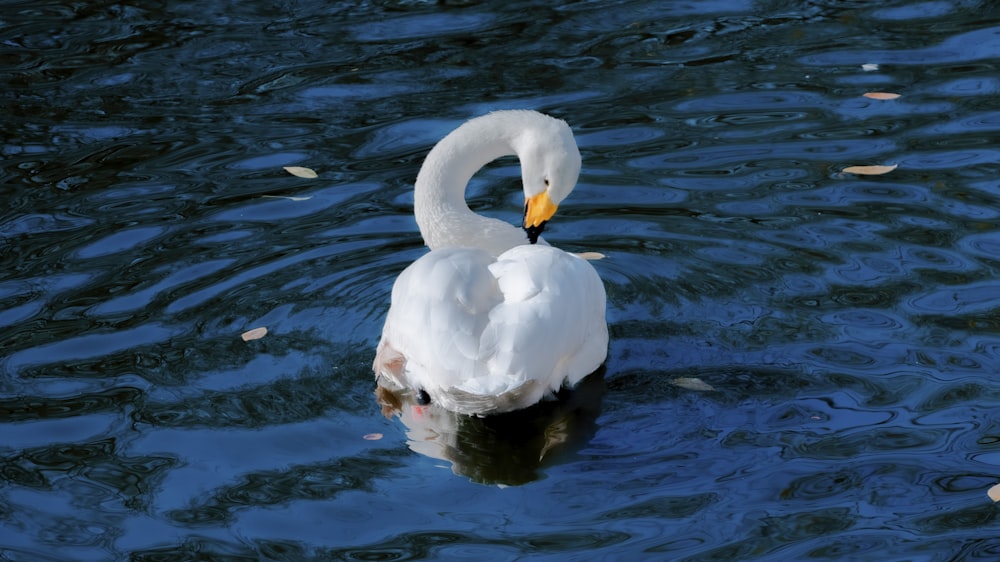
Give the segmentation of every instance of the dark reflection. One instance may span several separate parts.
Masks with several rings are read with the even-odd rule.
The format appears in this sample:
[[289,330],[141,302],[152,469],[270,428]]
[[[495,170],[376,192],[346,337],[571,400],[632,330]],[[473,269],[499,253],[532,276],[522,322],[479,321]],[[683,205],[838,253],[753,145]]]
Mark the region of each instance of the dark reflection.
[[285,561],[320,560],[385,560],[470,559],[470,552],[477,547],[500,549],[525,549],[537,554],[559,554],[564,556],[569,552],[587,552],[624,543],[630,538],[629,534],[619,531],[584,529],[574,531],[540,532],[516,538],[495,538],[485,533],[438,531],[417,531],[400,533],[376,544],[344,545],[331,548],[313,548],[294,541],[257,540],[247,544],[232,543],[201,536],[189,539],[180,544],[163,546],[132,552],[130,560],[137,561],[184,560],[264,560]]
[[216,428],[231,427],[255,428],[306,421],[321,418],[328,410],[350,411],[356,409],[361,399],[359,395],[335,385],[331,385],[329,375],[302,375],[297,378],[283,378],[264,384],[233,390],[205,392],[200,395],[171,402],[150,402],[142,405],[132,416],[135,421],[161,427],[195,428],[202,427]]
[[72,475],[77,481],[96,485],[100,490],[113,490],[129,509],[142,509],[149,505],[151,496],[170,470],[179,463],[173,455],[154,455],[132,456],[124,452],[120,443],[113,437],[85,443],[53,443],[47,446],[25,449],[15,453],[0,456],[0,486],[10,486],[44,490],[54,489],[66,475]]
[[[256,552],[253,548],[203,536],[197,536],[185,540],[182,544],[161,546],[131,552],[129,559],[135,562],[157,562],[167,560],[259,560],[261,554],[274,552],[274,550],[261,548],[261,553]],[[301,554],[301,546],[295,551],[278,551],[284,554],[292,554],[288,557],[271,559],[299,560],[304,559],[294,554]]]
[[360,490],[371,491],[376,481],[386,478],[390,472],[403,466],[393,451],[375,450],[361,454],[317,463],[294,466],[286,469],[254,471],[243,476],[236,482],[216,489],[187,508],[169,511],[167,515],[172,521],[191,526],[206,526],[232,522],[237,512],[252,507],[277,505],[299,500],[318,500],[334,498],[341,493]]
[[397,415],[407,428],[408,446],[415,452],[451,463],[453,472],[478,483],[502,485],[520,485],[539,479],[543,474],[541,469],[552,464],[561,456],[572,452],[589,441],[596,431],[596,420],[600,413],[600,402],[605,389],[603,366],[571,390],[563,389],[554,400],[545,401],[523,410],[481,418],[454,413],[433,404],[420,406],[413,392],[394,392],[378,385],[375,395],[387,419]]
[[565,556],[574,552],[591,552],[598,549],[622,544],[631,537],[625,532],[609,530],[581,529],[572,531],[540,532],[517,538],[494,538],[484,534],[461,532],[426,531],[402,533],[378,544],[332,549],[324,552],[328,559],[339,560],[378,560],[471,559],[476,546],[491,547],[496,550],[515,548],[529,551],[537,555],[549,553]]
[[138,402],[143,394],[141,390],[129,387],[121,387],[103,390],[92,393],[82,393],[76,396],[58,398],[41,396],[24,396],[0,398],[0,418],[8,422],[28,421],[42,419],[60,419],[119,409],[128,404]]
[[931,514],[917,519],[920,528],[925,529],[929,532],[944,532],[957,528],[966,529],[989,528],[993,527],[997,519],[997,506],[980,501],[966,503],[958,508]]
[[687,557],[682,560],[715,561],[745,560],[753,558],[763,552],[769,552],[793,542],[807,543],[818,538],[848,531],[854,523],[856,516],[847,508],[831,508],[829,509],[811,510],[762,518],[758,525],[751,533],[751,538],[721,545],[700,553],[695,557]]

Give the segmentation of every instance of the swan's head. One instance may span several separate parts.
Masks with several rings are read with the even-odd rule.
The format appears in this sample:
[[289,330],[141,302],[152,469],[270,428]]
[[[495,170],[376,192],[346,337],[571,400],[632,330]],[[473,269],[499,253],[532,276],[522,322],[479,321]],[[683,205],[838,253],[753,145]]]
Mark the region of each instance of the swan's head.
[[525,197],[524,227],[532,244],[536,242],[546,223],[555,213],[559,204],[566,198],[576,185],[581,167],[581,157],[571,130],[564,121],[540,114],[532,113],[540,118],[527,127],[519,140],[517,152],[521,163],[523,188]]

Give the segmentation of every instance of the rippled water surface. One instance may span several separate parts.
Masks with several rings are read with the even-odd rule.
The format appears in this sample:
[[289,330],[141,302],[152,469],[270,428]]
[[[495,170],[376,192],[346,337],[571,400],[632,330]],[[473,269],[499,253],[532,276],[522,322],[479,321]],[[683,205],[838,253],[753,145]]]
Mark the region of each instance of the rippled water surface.
[[[5,560],[310,559],[797,560],[992,560],[1000,557],[998,512],[986,492],[1000,477],[1000,11],[988,0],[859,2],[824,0],[432,3],[428,2],[32,2],[5,2],[0,13],[1,100],[0,319],[0,557]],[[604,253],[595,265],[607,285],[611,345],[606,367],[565,400],[499,419],[465,419],[376,396],[370,366],[395,275],[425,251],[412,217],[412,180],[431,145],[467,118],[499,108],[535,108],[568,120],[577,135],[585,163],[579,186],[546,231],[549,241],[568,250]],[[517,162],[506,158],[475,177],[468,194],[476,210],[517,223],[521,204]],[[847,165],[899,165],[881,177],[843,173]],[[294,178],[283,166],[310,166],[319,178]],[[270,333],[246,343],[239,335],[261,325]],[[901,94],[891,101],[863,97],[866,91]]]

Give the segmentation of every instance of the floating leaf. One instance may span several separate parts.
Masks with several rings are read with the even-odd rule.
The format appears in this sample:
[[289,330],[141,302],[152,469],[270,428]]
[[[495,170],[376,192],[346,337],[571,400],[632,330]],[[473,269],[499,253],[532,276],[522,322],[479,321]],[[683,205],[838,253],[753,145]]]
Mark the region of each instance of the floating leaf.
[[282,169],[295,176],[302,178],[310,179],[318,177],[317,173],[313,170],[309,168],[305,167],[293,166],[287,166]]
[[673,380],[672,383],[679,387],[695,391],[715,391],[714,387],[698,378],[692,377],[681,377]]
[[991,500],[995,502],[1000,502],[1000,484],[996,484],[989,489],[987,493]]
[[875,71],[879,70],[879,65],[875,63],[866,63],[861,65],[863,71],[869,72],[871,71]]
[[300,201],[306,201],[312,198],[312,196],[286,196],[268,195],[264,195],[260,197],[269,198],[282,199],[299,202]]
[[379,440],[383,438],[383,434],[381,433],[370,433],[363,436],[363,439],[371,441]]
[[598,260],[602,259],[606,257],[604,254],[597,252],[583,252],[575,254],[578,256],[586,260]]
[[249,341],[256,340],[262,338],[266,335],[268,331],[266,327],[258,327],[245,332],[241,335],[242,341]]
[[884,92],[867,92],[863,94],[863,96],[870,99],[881,100],[892,100],[901,97],[901,95],[896,93]]
[[898,167],[898,163],[890,166],[882,165],[860,166],[850,166],[843,169],[842,172],[849,173],[860,175],[880,175],[888,173],[894,170]]

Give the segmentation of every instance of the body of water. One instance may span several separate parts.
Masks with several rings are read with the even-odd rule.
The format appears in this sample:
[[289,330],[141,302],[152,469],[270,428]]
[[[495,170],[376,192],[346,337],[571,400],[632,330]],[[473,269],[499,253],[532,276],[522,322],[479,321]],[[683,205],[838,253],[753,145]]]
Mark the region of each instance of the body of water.
[[[991,560],[1000,557],[1000,521],[987,492],[1000,478],[1000,11],[990,1],[869,2],[833,0],[546,2],[42,2],[4,2],[0,18],[0,195],[0,558],[7,560],[471,560]],[[371,363],[396,274],[425,251],[412,216],[412,182],[429,147],[464,120],[495,109],[533,108],[565,119],[574,128],[584,160],[580,183],[545,232],[562,249],[606,254],[594,264],[606,284],[611,344],[605,368],[564,400],[501,418],[466,419],[376,395]],[[475,177],[467,194],[475,210],[516,223],[522,208],[517,161],[504,158]],[[843,172],[853,165],[898,166],[882,176]],[[316,179],[291,176],[284,166],[312,167]],[[262,339],[242,341],[242,332],[266,326]]]

